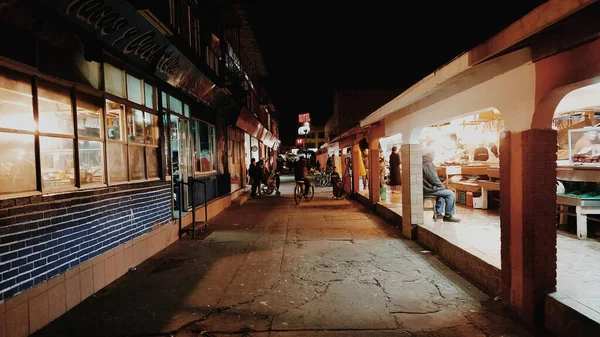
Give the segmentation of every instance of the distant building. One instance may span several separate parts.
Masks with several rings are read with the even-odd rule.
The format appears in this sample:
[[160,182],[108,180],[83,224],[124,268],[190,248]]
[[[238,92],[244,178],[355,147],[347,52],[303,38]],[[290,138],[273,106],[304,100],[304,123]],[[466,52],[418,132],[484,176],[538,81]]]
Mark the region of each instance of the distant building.
[[307,149],[311,149],[318,148],[325,143],[325,130],[324,126],[311,126],[311,131],[306,138],[307,139],[303,139],[304,144]]
[[384,104],[398,95],[400,90],[396,89],[394,90],[338,90],[334,91],[333,104],[334,111],[332,116],[327,122],[324,129],[325,135],[325,141],[329,142],[337,136],[345,132],[358,125],[359,121],[376,110]]

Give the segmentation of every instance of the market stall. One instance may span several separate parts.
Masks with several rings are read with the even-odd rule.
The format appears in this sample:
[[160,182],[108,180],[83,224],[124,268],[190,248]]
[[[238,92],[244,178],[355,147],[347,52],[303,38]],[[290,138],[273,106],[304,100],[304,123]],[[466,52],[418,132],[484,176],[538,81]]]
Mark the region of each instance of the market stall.
[[499,185],[499,133],[505,130],[499,111],[491,109],[463,118],[425,128],[421,135],[421,141],[425,147],[431,148],[435,155],[434,162],[441,180],[445,182],[447,188],[454,191],[457,195],[456,202],[469,207],[487,209],[491,200],[498,201]]

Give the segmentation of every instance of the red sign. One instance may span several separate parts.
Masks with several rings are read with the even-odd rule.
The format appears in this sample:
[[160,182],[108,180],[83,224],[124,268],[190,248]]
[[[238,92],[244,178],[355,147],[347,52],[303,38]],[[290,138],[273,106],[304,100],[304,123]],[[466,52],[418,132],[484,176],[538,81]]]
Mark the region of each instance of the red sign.
[[303,144],[303,139],[301,138],[297,138],[296,143],[297,144]]
[[299,123],[304,124],[302,123],[311,122],[310,113],[303,113],[298,116],[299,122]]

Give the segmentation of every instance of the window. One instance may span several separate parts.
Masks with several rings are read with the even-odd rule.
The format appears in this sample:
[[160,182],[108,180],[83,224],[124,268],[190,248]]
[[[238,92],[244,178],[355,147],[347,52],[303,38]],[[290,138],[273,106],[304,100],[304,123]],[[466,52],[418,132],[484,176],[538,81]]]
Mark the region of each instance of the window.
[[144,104],[143,96],[143,92],[145,92],[145,88],[143,88],[143,84],[141,80],[127,73],[127,96],[128,100],[138,104]]
[[213,126],[200,121],[193,121],[194,145],[195,159],[194,157],[195,164],[194,166],[195,172],[208,172],[216,170],[214,158],[215,154],[215,130]]
[[15,72],[0,68],[0,98],[3,104],[0,104],[0,128],[24,131],[34,131],[35,125],[33,114],[32,85],[32,78]]
[[[108,161],[110,182],[117,182],[132,181],[158,177],[160,152],[158,148],[160,136],[158,128],[158,117],[152,113],[128,107],[125,105],[107,100],[106,108],[107,120]],[[126,119],[126,130],[123,130],[123,123]]]
[[28,191],[34,191],[37,189],[34,139],[33,135],[0,132],[0,147],[3,151],[0,151],[0,194],[25,192]]
[[[105,100],[50,81],[25,75],[11,70],[0,68],[0,194],[28,192],[32,191],[53,192],[68,189],[158,177],[160,168],[160,154],[159,147],[161,135],[158,126],[158,118],[152,111],[156,104],[154,87],[107,64],[105,80],[111,83],[112,93],[120,95],[128,91],[128,99]],[[37,96],[33,96],[33,83],[37,83]],[[34,107],[37,107],[38,121],[34,120]],[[180,110],[185,111],[182,103]]]
[[79,155],[79,167],[81,186],[92,184],[105,184],[104,167],[104,136],[102,130],[102,100],[98,98],[81,93],[77,93],[77,119]]
[[71,102],[71,95],[69,89],[46,81],[38,80],[39,131],[40,136],[40,147],[42,183],[42,190],[52,190],[73,187],[76,185],[75,176],[74,153],[74,131]]
[[119,97],[125,97],[125,72],[107,63],[104,64],[105,88],[106,92],[113,94]]
[[145,92],[145,106],[151,109],[155,109],[155,91],[153,86],[147,83],[144,84]]

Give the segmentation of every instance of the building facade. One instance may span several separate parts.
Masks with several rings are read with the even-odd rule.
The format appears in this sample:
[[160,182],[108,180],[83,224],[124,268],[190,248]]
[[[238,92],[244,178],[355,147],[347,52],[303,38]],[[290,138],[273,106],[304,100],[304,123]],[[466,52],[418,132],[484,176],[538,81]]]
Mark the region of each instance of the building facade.
[[[196,213],[198,220],[205,216],[200,207],[207,203],[209,218],[227,207],[244,189],[248,156],[267,158],[275,154],[279,143],[275,110],[259,81],[267,73],[256,67],[257,56],[246,53],[245,44],[256,44],[240,37],[251,31],[239,6],[225,6],[218,2],[187,0],[156,1],[74,0],[22,0],[0,2],[0,35],[16,43],[10,48],[3,48],[0,57],[0,263],[0,300],[21,303],[10,310],[18,310],[36,305],[46,306],[51,315],[39,316],[38,310],[28,310],[14,335],[27,335],[35,331],[177,239]],[[257,151],[247,155],[248,140],[254,140]],[[6,320],[15,313],[7,311]]]
[[[561,237],[557,235],[558,220],[567,216],[561,210],[568,206],[556,187],[558,181],[594,186],[600,179],[597,169],[570,163],[570,152],[566,161],[557,159],[562,150],[567,128],[559,129],[565,118],[587,126],[584,115],[588,115],[589,125],[597,125],[600,97],[600,43],[598,39],[600,4],[594,1],[549,1],[544,3],[496,35],[429,75],[401,94],[375,110],[360,123],[368,132],[371,186],[378,186],[377,160],[380,154],[378,145],[383,138],[401,135],[402,187],[400,217],[394,217],[406,237],[419,241],[488,291],[499,296],[500,300],[532,327],[548,329],[558,336],[589,336],[598,334],[597,312],[585,309],[577,300],[577,296],[564,295],[575,289],[584,294],[589,273],[588,266],[574,267],[587,253],[564,255],[559,258]],[[498,265],[487,257],[461,245],[460,241],[469,235],[475,237],[474,241],[485,240],[463,222],[452,235],[434,231],[439,225],[427,226],[430,216],[424,216],[423,165],[423,146],[431,146],[422,139],[424,129],[433,128],[438,135],[443,124],[462,119],[461,129],[468,129],[467,116],[498,115],[502,116],[502,131],[497,134],[499,153],[497,167],[484,165],[486,179],[471,183],[474,192],[484,195],[488,186],[499,192],[499,219],[493,240],[482,241],[497,248]],[[437,166],[443,176],[453,169],[455,173],[470,174],[468,164],[449,162]],[[377,210],[382,208],[379,188],[369,188],[369,205]],[[578,212],[577,237],[584,240],[587,230],[586,217]],[[579,169],[588,170],[589,176],[581,177]],[[563,276],[562,290],[557,285]],[[464,210],[459,216],[469,216]]]

